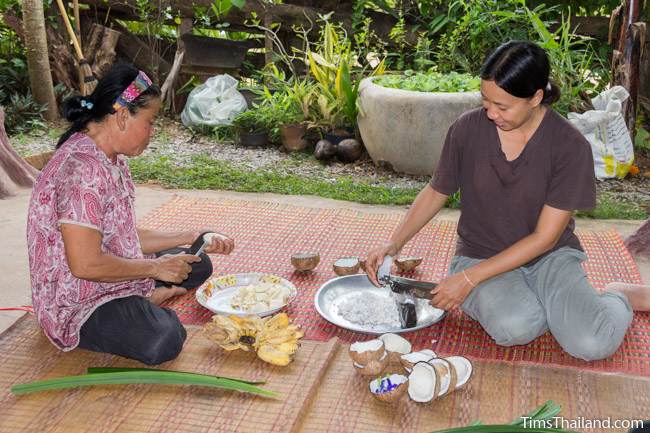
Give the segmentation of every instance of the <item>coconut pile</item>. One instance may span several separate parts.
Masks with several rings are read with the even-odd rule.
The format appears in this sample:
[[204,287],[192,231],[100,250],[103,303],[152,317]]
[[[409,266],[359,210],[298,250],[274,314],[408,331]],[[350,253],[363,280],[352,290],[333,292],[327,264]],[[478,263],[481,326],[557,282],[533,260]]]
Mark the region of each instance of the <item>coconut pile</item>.
[[[373,396],[383,402],[392,403],[397,402],[406,393],[411,400],[420,403],[429,403],[434,400],[462,387],[469,381],[472,373],[472,364],[467,358],[460,356],[452,356],[440,359],[435,352],[428,349],[412,352],[411,342],[396,334],[385,334],[371,341],[353,343],[350,347],[349,354],[353,361],[353,365],[357,372],[364,376],[378,376],[369,383],[369,390]],[[409,375],[395,373],[381,375],[389,366],[399,364]]]

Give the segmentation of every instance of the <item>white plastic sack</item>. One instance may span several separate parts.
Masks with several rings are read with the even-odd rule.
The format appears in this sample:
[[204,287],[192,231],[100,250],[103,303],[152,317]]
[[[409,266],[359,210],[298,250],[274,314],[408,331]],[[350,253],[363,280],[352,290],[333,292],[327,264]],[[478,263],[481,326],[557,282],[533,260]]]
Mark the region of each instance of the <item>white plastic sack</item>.
[[592,99],[592,103],[595,109],[581,114],[573,113],[568,113],[568,119],[587,139],[591,145],[595,167],[595,174],[598,179],[617,178],[625,178],[634,160],[633,144],[622,113],[622,104],[630,95],[623,86],[614,86]]
[[182,123],[186,126],[204,125],[209,126],[215,126],[230,125],[234,117],[247,110],[247,104],[243,95],[237,91],[237,87],[238,81],[234,78],[227,74],[210,77],[204,84],[198,86],[190,92],[187,102],[181,114]]

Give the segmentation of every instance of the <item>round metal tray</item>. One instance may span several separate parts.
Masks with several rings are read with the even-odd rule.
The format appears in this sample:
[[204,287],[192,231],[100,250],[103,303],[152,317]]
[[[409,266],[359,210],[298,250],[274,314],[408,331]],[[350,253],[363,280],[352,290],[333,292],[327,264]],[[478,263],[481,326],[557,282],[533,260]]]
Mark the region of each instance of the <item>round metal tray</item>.
[[370,281],[365,274],[359,274],[335,278],[326,282],[318,291],[315,296],[315,308],[321,316],[333,324],[352,331],[376,335],[387,333],[401,333],[415,331],[429,326],[443,319],[447,312],[429,306],[427,300],[417,299],[417,313],[418,317],[417,326],[405,329],[399,327],[369,328],[351,322],[342,317],[338,312],[339,305],[349,297],[359,293],[370,292],[376,295],[390,297],[391,295],[390,289],[375,287]]

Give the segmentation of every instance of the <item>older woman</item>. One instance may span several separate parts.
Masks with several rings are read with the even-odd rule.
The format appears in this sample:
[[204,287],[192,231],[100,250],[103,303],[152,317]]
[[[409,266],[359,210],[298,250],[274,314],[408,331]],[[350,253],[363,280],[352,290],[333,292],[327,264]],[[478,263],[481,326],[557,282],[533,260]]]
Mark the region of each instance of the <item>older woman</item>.
[[[41,173],[33,190],[29,208],[27,232],[33,303],[38,320],[48,338],[61,350],[68,351],[78,346],[89,350],[112,353],[139,360],[147,364],[156,364],[175,358],[182,348],[186,333],[175,313],[157,305],[170,297],[196,287],[212,274],[212,265],[207,255],[196,256],[176,247],[193,243],[201,231],[166,233],[135,228],[134,187],[124,156],[137,156],[147,148],[161,103],[159,90],[144,73],[127,64],[117,64],[100,80],[94,92],[87,97],[73,97],[64,102],[63,115],[72,124],[59,140],[54,156]],[[205,252],[230,254],[235,243],[225,235],[215,236]]]
[[370,279],[377,285],[376,270],[386,255],[395,255],[444,205],[449,195],[461,191],[462,209],[458,227],[459,240],[449,275],[433,291],[432,305],[444,309],[460,308],[479,323],[498,345],[508,346],[526,344],[549,330],[567,353],[585,360],[603,359],[614,353],[621,343],[632,320],[633,309],[648,310],[648,292],[641,286],[617,286],[600,293],[591,286],[581,266],[586,257],[574,232],[573,210],[595,207],[596,199],[593,160],[589,143],[570,123],[550,107],[559,98],[559,89],[549,81],[549,60],[545,51],[534,43],[513,41],[498,47],[486,61],[481,72],[482,107],[463,114],[449,129],[439,163],[431,182],[419,194],[402,223],[387,242],[368,253],[367,266]]

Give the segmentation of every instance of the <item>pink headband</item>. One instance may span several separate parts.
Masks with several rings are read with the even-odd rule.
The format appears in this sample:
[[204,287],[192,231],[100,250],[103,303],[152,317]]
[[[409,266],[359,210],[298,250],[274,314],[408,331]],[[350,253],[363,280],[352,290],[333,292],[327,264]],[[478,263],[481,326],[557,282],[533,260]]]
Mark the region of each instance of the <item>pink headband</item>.
[[152,82],[149,78],[143,71],[139,71],[137,76],[121,94],[116,100],[113,105],[116,110],[120,106],[128,106],[128,104],[133,102],[137,97],[152,85]]

